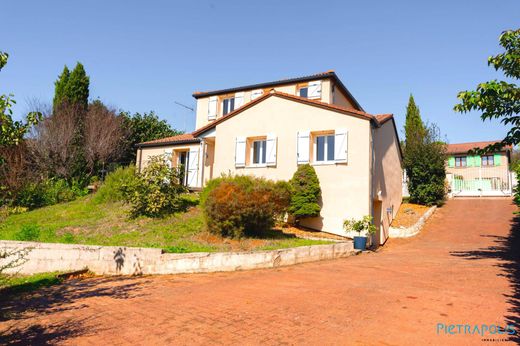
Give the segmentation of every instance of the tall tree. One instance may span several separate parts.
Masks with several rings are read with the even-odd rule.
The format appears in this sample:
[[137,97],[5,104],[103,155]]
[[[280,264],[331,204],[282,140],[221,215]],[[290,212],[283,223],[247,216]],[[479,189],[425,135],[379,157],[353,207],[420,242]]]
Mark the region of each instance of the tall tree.
[[420,140],[424,135],[425,128],[420,115],[420,111],[416,104],[412,94],[410,95],[406,111],[406,117],[404,129],[405,129],[405,135],[406,143],[412,145],[415,140]]
[[[73,138],[71,142],[71,148],[67,148],[66,152],[73,153],[73,157],[72,174],[67,178],[84,179],[87,165],[85,149],[85,126],[88,107],[89,87],[90,80],[82,64],[79,61],[71,73],[66,65],[55,83],[55,93],[53,105],[53,116],[61,115],[58,117],[67,124],[67,128],[71,123],[73,126]],[[64,119],[64,117],[71,117],[71,119]],[[48,124],[53,122],[47,121]]]
[[419,140],[415,138],[412,145],[407,143],[404,159],[404,163],[408,176],[408,188],[411,202],[426,205],[442,204],[445,198],[446,191],[445,187],[446,171],[445,172],[446,145],[441,141],[439,129],[434,125],[430,125],[425,127],[422,135]]
[[71,72],[65,87],[65,96],[68,102],[79,106],[86,111],[88,107],[89,89],[90,80],[86,73],[83,65],[79,61],[75,67],[73,71]]
[[56,111],[59,106],[64,102],[66,98],[65,91],[70,75],[70,72],[67,66],[64,66],[64,68],[61,74],[55,82],[55,95],[53,101],[53,109]]
[[444,201],[445,193],[444,181],[446,177],[445,168],[445,145],[440,139],[440,132],[435,125],[425,126],[420,115],[419,107],[416,104],[412,95],[410,96],[406,111],[405,131],[406,139],[403,152],[403,163],[407,174],[408,182],[408,188],[411,202],[416,203],[429,205],[440,204]]
[[520,29],[504,31],[499,38],[500,45],[504,48],[504,52],[488,58],[488,66],[492,66],[498,71],[502,71],[505,76],[513,80],[512,84],[505,81],[494,80],[482,83],[477,86],[476,90],[459,92],[458,97],[461,103],[454,105],[454,111],[462,113],[470,112],[474,110],[482,112],[480,117],[484,121],[494,119],[498,119],[505,125],[509,125],[510,129],[503,140],[501,142],[482,148],[476,149],[475,152],[480,153],[496,150],[506,145],[514,145],[520,143],[520,118],[518,115],[520,112],[520,87],[514,82],[520,78]]
[[99,169],[104,169],[106,164],[115,161],[119,159],[124,150],[124,141],[128,131],[123,127],[124,118],[117,115],[115,110],[107,107],[100,100],[94,100],[89,106],[86,118],[84,138],[85,138],[85,156],[88,170],[92,175]]

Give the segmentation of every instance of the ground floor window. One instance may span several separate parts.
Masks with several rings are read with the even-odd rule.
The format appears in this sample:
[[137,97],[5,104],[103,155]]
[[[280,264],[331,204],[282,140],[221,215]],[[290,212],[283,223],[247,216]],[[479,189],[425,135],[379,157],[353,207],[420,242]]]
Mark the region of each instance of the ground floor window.
[[257,165],[260,164],[266,164],[266,140],[254,140],[252,144],[252,163]]

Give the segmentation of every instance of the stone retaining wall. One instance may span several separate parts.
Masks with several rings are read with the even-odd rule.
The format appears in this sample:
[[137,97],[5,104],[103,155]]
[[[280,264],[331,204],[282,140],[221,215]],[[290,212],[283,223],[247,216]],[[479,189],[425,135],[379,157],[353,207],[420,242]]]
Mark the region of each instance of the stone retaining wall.
[[389,227],[389,238],[404,238],[414,236],[419,233],[423,226],[426,220],[433,214],[437,207],[433,206],[425,212],[417,222],[413,225],[407,228],[403,227]]
[[80,270],[87,268],[96,274],[103,275],[120,275],[197,273],[206,272],[231,271],[284,266],[301,263],[345,257],[358,253],[353,247],[352,242],[344,242],[332,244],[307,246],[285,249],[266,251],[244,252],[192,253],[180,254],[162,253],[162,249],[148,248],[120,247],[90,246],[86,245],[29,242],[9,241],[1,240],[0,248],[31,248],[26,263],[11,271],[26,274],[31,274],[43,272]]

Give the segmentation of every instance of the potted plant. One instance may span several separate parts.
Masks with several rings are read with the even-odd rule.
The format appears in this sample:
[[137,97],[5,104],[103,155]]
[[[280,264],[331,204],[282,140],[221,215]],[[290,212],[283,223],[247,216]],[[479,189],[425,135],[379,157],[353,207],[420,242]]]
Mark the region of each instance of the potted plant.
[[362,219],[358,220],[353,219],[344,221],[344,227],[346,231],[354,231],[358,233],[358,236],[354,236],[354,249],[365,250],[366,248],[367,239],[368,235],[376,232],[376,228],[372,221],[372,217],[366,214]]

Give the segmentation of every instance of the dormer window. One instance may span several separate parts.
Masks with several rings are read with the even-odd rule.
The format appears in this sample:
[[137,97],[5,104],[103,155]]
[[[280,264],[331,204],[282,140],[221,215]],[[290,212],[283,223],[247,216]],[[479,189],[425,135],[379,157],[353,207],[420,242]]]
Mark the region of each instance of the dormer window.
[[301,87],[298,92],[298,96],[306,98],[308,98],[308,87]]
[[230,97],[230,98],[223,99],[222,104],[222,115],[225,115],[231,112],[235,109],[235,99],[234,97]]
[[314,82],[302,83],[297,85],[297,95],[304,98],[313,99],[321,99],[321,81],[312,81]]

